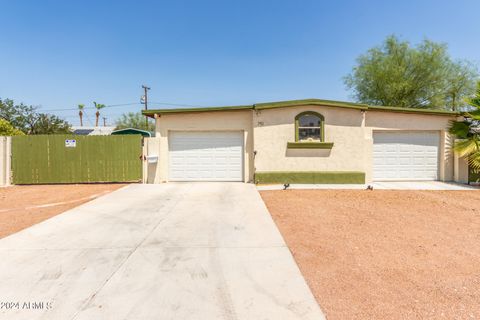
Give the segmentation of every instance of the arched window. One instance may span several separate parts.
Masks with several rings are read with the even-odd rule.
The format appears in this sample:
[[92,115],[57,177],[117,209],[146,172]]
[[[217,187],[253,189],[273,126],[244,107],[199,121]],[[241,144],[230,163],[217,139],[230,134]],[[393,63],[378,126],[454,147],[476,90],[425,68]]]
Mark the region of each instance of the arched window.
[[296,141],[301,142],[305,141],[318,142],[324,142],[324,118],[321,114],[311,111],[307,111],[301,113],[296,116],[295,121],[295,135]]

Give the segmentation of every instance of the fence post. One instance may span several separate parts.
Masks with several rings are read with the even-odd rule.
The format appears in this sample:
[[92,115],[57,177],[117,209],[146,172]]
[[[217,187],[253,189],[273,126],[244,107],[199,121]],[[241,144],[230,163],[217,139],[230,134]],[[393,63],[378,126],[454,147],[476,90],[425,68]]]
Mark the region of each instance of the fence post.
[[0,137],[0,186],[6,186],[10,185],[11,181],[11,137]]
[[142,155],[142,183],[145,184],[147,183],[148,175],[147,161],[145,160],[147,155],[148,155],[148,138],[144,138],[143,140]]

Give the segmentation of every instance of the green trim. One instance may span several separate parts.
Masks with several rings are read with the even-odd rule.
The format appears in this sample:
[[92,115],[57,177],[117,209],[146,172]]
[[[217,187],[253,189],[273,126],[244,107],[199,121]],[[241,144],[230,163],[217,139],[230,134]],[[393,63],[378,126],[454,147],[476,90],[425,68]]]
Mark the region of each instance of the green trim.
[[290,149],[332,149],[334,144],[333,142],[287,142],[287,148]]
[[156,114],[170,114],[181,113],[202,112],[223,111],[227,111],[244,110],[253,109],[253,105],[243,105],[239,106],[228,106],[212,107],[190,108],[185,108],[163,109],[158,109],[142,110],[142,114],[148,116],[152,117]]
[[296,100],[273,102],[261,103],[250,105],[229,106],[219,107],[184,108],[166,109],[159,109],[143,110],[141,113],[152,118],[155,114],[172,114],[179,113],[202,112],[224,111],[247,110],[259,110],[279,108],[289,107],[310,106],[321,106],[345,108],[364,111],[368,110],[377,111],[424,114],[452,116],[465,114],[460,112],[430,109],[409,108],[405,108],[381,106],[370,106],[366,104],[329,100],[314,99],[306,99],[302,100]]
[[255,172],[255,183],[260,184],[282,184],[286,183],[301,184],[365,184],[365,172],[349,171],[274,171],[266,172]]
[[347,102],[330,100],[314,99],[304,99],[302,100],[295,100],[275,102],[271,102],[255,104],[254,108],[258,110],[267,109],[288,107],[297,106],[317,105],[322,106],[326,106],[346,108],[354,109],[359,110],[368,110],[368,105],[356,103]]
[[402,113],[416,113],[432,115],[445,115],[449,116],[456,115],[461,115],[461,113],[460,112],[441,110],[430,109],[408,108],[391,107],[379,106],[369,106],[368,110],[375,111],[395,112]]
[[325,120],[323,115],[317,112],[313,111],[306,111],[299,113],[295,118],[295,141],[298,142],[299,140],[299,118],[304,115],[308,114],[312,114],[318,116],[320,119],[320,141],[324,142],[325,138],[325,134],[324,125]]

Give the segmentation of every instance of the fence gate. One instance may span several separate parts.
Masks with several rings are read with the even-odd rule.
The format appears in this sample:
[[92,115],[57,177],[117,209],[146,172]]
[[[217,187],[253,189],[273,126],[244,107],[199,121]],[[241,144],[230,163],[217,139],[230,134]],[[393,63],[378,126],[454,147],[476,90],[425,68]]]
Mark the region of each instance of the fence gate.
[[14,184],[80,183],[103,182],[128,182],[141,181],[142,175],[142,137],[137,135],[91,136],[60,135],[40,135],[36,136],[18,136],[12,137],[12,179]]

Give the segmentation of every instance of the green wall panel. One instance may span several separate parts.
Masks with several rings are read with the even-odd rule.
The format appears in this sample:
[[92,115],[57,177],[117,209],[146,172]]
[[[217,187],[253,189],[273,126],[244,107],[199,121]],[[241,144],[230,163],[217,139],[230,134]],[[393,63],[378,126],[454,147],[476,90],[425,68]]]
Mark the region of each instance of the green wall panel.
[[282,184],[286,183],[301,184],[365,184],[365,172],[343,171],[323,171],[279,172],[271,172],[259,172],[255,173],[255,182],[259,184]]
[[[96,136],[52,135],[39,135],[37,136],[18,136],[12,137],[12,171],[14,184],[84,183],[99,182],[127,182],[140,181],[142,174],[142,162],[140,158],[142,151],[142,137],[138,135]],[[76,147],[66,147],[64,142],[68,139],[76,139]]]

